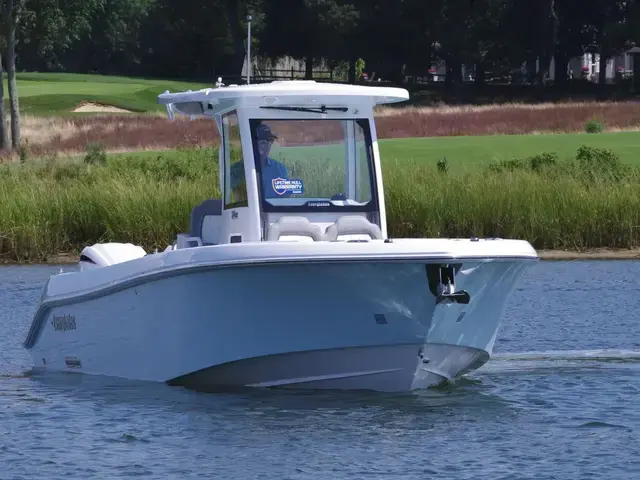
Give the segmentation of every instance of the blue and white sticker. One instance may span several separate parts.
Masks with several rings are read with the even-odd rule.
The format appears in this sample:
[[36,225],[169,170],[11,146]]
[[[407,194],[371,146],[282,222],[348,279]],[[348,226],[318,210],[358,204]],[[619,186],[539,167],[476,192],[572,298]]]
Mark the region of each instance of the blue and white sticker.
[[279,177],[272,180],[272,187],[276,194],[280,195],[284,195],[285,193],[294,194],[302,194],[304,190],[302,180],[298,179],[284,179]]

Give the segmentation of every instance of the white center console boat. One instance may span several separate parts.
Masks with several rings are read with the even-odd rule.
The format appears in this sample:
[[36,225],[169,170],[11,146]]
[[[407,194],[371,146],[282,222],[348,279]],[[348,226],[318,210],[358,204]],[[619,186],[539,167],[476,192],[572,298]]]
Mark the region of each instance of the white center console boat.
[[408,100],[405,89],[316,83],[312,81],[286,81],[159,95],[171,113],[214,118],[220,134],[219,165],[221,199],[205,199],[191,211],[190,231],[178,235],[175,244],[156,254],[125,242],[90,245],[82,251],[79,271],[54,275],[48,280],[25,343],[37,368],[121,377],[208,389],[244,386],[405,391],[431,386],[474,370],[489,360],[508,296],[524,271],[538,260],[537,253],[527,241],[500,239],[401,239],[388,237],[381,166],[374,120],[374,105]]

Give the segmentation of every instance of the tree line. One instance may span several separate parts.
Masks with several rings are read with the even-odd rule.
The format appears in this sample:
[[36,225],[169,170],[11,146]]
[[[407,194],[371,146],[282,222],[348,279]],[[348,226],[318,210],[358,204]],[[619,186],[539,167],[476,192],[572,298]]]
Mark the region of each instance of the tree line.
[[[363,59],[367,69],[393,82],[399,82],[407,75],[425,75],[432,64],[439,60],[446,62],[447,82],[460,82],[462,65],[473,66],[475,82],[483,83],[487,73],[518,68],[523,62],[540,63],[537,80],[541,82],[548,71],[551,57],[560,65],[585,52],[599,53],[602,62],[632,46],[640,32],[639,0],[138,0],[27,0],[18,24],[16,53],[18,69],[28,71],[48,71],[87,72],[210,81],[220,75],[240,74],[245,59],[248,14],[252,15],[252,52],[264,58],[287,56],[304,61],[307,77],[311,77],[314,66],[321,62],[333,69],[347,66],[350,81],[356,81],[356,61]],[[567,79],[562,69],[556,69],[556,81],[561,83]]]
[[[640,35],[640,0],[0,0],[0,70],[6,70],[11,118],[11,143],[9,139],[5,110],[0,108],[0,148],[19,148],[20,140],[18,97],[15,80],[15,71],[93,73],[213,82],[217,76],[240,76],[247,48],[247,15],[252,17],[251,51],[261,59],[294,58],[304,63],[305,78],[312,78],[319,63],[344,73],[344,81],[355,82],[363,63],[368,70],[394,83],[402,83],[407,76],[427,76],[432,65],[438,61],[446,63],[446,86],[462,82],[462,68],[472,67],[476,84],[483,84],[488,74],[513,71],[526,62],[530,65],[540,62],[534,78],[537,84],[543,84],[553,58],[558,66],[567,65],[569,59],[587,52],[600,54],[600,83],[604,84],[606,60],[634,46]],[[564,68],[555,68],[555,83],[561,85],[569,80]],[[4,104],[4,88],[0,84],[0,101]]]

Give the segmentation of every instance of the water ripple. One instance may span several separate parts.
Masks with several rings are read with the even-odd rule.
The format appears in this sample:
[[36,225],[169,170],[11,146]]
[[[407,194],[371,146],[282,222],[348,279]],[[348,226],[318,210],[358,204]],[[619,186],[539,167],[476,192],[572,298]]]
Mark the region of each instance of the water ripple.
[[[19,479],[165,478],[362,479],[488,478],[497,479],[634,478],[640,466],[637,454],[640,408],[635,400],[640,390],[640,327],[636,317],[640,301],[640,262],[542,262],[525,278],[508,305],[493,360],[472,375],[441,388],[401,395],[345,392],[256,391],[208,395],[163,385],[112,379],[32,373],[30,359],[21,345],[43,283],[57,267],[13,267],[0,270],[0,321],[4,328],[0,343],[0,439],[1,478]],[[619,285],[625,285],[624,299],[617,294]]]

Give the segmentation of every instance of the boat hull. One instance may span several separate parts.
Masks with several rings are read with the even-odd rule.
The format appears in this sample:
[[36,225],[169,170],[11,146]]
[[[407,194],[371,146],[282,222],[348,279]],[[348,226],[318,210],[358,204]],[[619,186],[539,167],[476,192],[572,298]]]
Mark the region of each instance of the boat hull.
[[445,382],[464,370],[477,368],[485,363],[490,356],[486,351],[458,345],[406,344],[343,348],[287,353],[246,359],[210,367],[169,381],[169,385],[177,385],[201,391],[211,391],[231,389],[235,387],[272,387],[304,389],[367,390],[401,392],[425,388]]
[[472,299],[468,304],[438,303],[429,287],[425,261],[242,265],[224,268],[185,269],[113,288],[102,295],[71,296],[40,309],[40,327],[27,346],[38,368],[161,382],[201,389],[214,389],[239,386],[406,391],[431,386],[478,368],[489,359],[509,292],[531,262],[476,260],[463,263],[456,277],[456,288],[466,290]]

